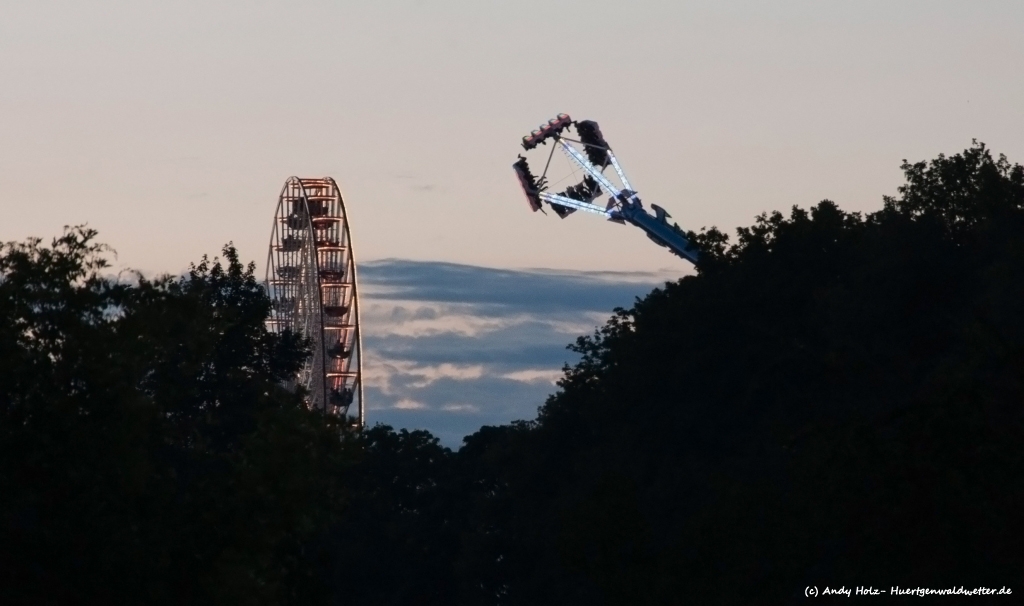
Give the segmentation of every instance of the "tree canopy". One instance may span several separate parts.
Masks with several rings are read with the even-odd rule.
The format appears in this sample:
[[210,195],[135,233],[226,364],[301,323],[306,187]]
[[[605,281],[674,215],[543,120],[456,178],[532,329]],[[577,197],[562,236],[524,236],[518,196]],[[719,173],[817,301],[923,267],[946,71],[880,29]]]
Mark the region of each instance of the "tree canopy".
[[308,354],[301,339],[264,330],[268,299],[229,246],[222,260],[203,260],[184,277],[126,281],[103,277],[105,251],[86,228],[71,229],[46,248],[37,240],[5,244],[0,257],[0,562],[5,598],[20,602],[426,604],[749,604],[800,600],[806,585],[1004,586],[1020,578],[1024,500],[1024,205],[1024,169],[977,143],[960,154],[902,166],[907,182],[874,213],[848,213],[832,202],[763,215],[732,237],[714,228],[690,235],[704,251],[697,273],[655,290],[569,347],[580,354],[533,420],[482,428],[453,453],[428,433],[377,426],[353,433],[302,406],[302,396],[280,387]]
[[300,338],[270,334],[263,327],[269,304],[250,267],[243,269],[232,246],[224,248],[224,261],[204,259],[185,276],[125,281],[104,276],[106,247],[96,244],[93,230],[73,227],[46,247],[38,239],[4,245],[0,261],[0,487],[0,575],[7,603],[282,603],[313,587],[296,581],[310,570],[297,564],[307,535],[331,521],[342,499],[334,474],[348,457],[329,420],[305,410],[300,395],[282,389],[280,381],[294,374],[307,353]]
[[739,229],[734,245],[717,229],[694,235],[706,253],[697,275],[667,285],[616,315],[592,337],[581,337],[572,348],[583,356],[527,429],[505,432],[490,448],[519,454],[504,457],[503,496],[519,510],[487,538],[506,558],[492,566],[514,603],[669,603],[745,603],[799,596],[806,585],[1002,585],[1014,578],[1024,562],[1017,547],[1024,496],[1021,449],[1024,391],[1024,170],[978,144],[961,154],[903,166],[907,183],[874,214],[845,213],[830,201],[761,216],[752,227]]

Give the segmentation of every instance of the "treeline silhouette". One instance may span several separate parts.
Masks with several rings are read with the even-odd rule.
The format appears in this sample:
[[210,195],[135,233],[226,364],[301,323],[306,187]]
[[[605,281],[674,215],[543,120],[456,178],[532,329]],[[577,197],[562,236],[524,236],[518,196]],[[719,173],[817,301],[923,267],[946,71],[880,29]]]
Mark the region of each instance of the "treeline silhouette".
[[231,246],[179,278],[116,280],[104,277],[106,251],[88,228],[69,229],[49,247],[36,240],[5,244],[0,257],[0,584],[5,604],[768,604],[802,600],[805,586],[1013,587],[1024,567],[1024,268],[1024,169],[976,144],[961,154],[903,166],[907,183],[874,214],[845,213],[830,201],[763,216],[731,240],[715,228],[691,235],[705,253],[697,273],[655,291],[570,347],[581,355],[533,420],[482,428],[453,453],[428,433],[375,426],[356,433],[302,406],[301,397],[280,387],[309,352],[300,338],[267,334],[263,323],[270,306],[260,286]]

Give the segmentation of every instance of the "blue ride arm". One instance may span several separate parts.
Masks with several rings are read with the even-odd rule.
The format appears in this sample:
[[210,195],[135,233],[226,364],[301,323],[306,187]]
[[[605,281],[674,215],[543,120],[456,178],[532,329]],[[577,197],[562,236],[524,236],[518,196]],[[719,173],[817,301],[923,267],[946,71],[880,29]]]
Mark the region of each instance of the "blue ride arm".
[[657,207],[657,216],[652,216],[643,209],[639,202],[626,201],[621,207],[612,213],[613,217],[622,219],[644,230],[649,238],[658,244],[667,248],[675,254],[695,264],[699,261],[699,251],[696,245],[683,235],[678,227],[668,223],[664,211]]

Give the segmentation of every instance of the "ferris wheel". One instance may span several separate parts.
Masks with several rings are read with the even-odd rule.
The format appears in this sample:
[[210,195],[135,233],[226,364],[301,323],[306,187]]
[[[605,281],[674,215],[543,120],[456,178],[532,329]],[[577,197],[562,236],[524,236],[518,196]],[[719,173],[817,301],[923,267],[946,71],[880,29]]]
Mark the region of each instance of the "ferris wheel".
[[312,345],[312,352],[295,379],[293,386],[302,388],[307,394],[310,408],[350,418],[361,427],[365,421],[362,378],[362,354],[356,272],[349,221],[339,188],[332,178],[290,178],[284,185],[277,204],[268,253],[266,286],[273,306],[267,324],[270,331],[278,333],[290,331],[308,338]]
[[[633,225],[643,230],[650,239],[679,257],[696,264],[699,258],[699,250],[678,224],[668,222],[669,214],[660,206],[651,203],[654,216],[647,212],[596,122],[589,120],[576,121],[563,112],[522,138],[522,148],[528,152],[553,141],[545,162],[542,155],[533,162],[544,161],[543,168],[536,177],[527,158],[521,155],[513,166],[531,210],[544,212],[541,203],[547,203],[554,213],[563,219],[578,210],[599,215],[615,223]],[[562,172],[552,161],[559,150],[566,160]],[[564,183],[577,183],[565,186],[563,191],[555,193],[550,192]],[[600,205],[601,194],[608,195],[607,204]]]

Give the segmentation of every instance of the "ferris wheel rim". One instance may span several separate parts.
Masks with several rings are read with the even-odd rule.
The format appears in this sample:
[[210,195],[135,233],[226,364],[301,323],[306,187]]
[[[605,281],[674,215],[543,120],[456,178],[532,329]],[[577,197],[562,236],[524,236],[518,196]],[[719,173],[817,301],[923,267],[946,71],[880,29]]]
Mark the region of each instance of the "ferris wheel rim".
[[345,218],[344,225],[349,244],[349,253],[352,264],[352,281],[354,314],[355,318],[355,338],[359,352],[357,363],[359,399],[358,417],[360,426],[365,426],[364,386],[363,381],[363,354],[361,312],[361,307],[358,303],[359,299],[358,274],[358,264],[355,257],[355,247],[350,224],[348,220],[349,212],[344,203],[344,196],[336,181],[332,177],[327,177],[337,193],[342,213]]

